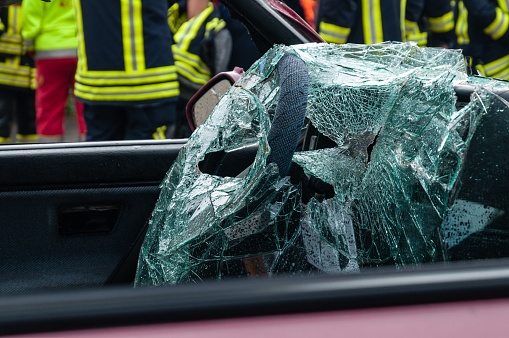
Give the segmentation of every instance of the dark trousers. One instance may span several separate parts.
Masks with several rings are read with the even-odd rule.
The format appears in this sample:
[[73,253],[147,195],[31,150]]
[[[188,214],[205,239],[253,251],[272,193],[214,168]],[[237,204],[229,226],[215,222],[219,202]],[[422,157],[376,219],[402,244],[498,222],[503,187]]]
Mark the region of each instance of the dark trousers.
[[87,141],[128,140],[155,139],[165,138],[165,132],[175,121],[175,102],[167,102],[154,105],[118,105],[99,105],[84,103],[84,116],[87,128]]
[[11,126],[12,122],[15,122],[17,126],[17,134],[25,136],[34,135],[36,134],[35,125],[35,91],[27,89],[26,90],[22,89],[21,90],[4,88],[0,88],[0,138],[8,138],[11,134]]

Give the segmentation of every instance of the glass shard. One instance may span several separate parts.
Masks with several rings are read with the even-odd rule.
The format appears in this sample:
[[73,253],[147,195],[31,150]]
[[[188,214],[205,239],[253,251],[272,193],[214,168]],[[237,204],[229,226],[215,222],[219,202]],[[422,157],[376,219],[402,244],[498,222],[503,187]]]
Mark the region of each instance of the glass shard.
[[[489,79],[472,79],[468,77],[461,51],[436,48],[421,48],[407,43],[384,43],[375,45],[350,45],[308,44],[293,46],[275,46],[254,64],[222,98],[207,121],[193,133],[165,177],[140,255],[135,286],[149,286],[253,276],[356,272],[370,267],[393,263],[400,267],[450,259],[449,249],[483,228],[454,215],[461,203],[455,200],[462,191],[461,184],[469,147],[481,122],[491,109],[507,110],[507,103],[494,94],[495,87]],[[270,162],[271,144],[268,138],[281,97],[282,86],[294,85],[291,77],[284,81],[280,64],[286,55],[297,57],[305,67],[309,81],[306,96],[304,139],[315,140],[298,147],[293,157],[293,167],[288,176],[281,176],[275,163]],[[454,86],[458,83],[468,84],[473,89],[472,100],[459,106]],[[225,175],[223,171],[231,167],[235,175]],[[493,213],[482,222],[487,223],[497,212]],[[318,131],[316,135],[309,134],[312,127]],[[251,151],[253,156],[237,156]]]

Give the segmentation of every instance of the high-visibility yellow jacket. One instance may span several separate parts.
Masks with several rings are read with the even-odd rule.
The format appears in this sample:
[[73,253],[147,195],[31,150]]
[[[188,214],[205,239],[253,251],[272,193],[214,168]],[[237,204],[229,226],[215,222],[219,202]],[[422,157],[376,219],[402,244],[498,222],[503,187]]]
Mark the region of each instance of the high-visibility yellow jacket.
[[23,0],[22,5],[22,34],[26,48],[29,50],[35,50],[38,58],[47,58],[76,56],[77,41],[76,36],[76,23],[72,0],[61,0],[48,2],[44,2],[40,0]]
[[35,89],[35,75],[34,60],[24,51],[21,33],[21,22],[22,24],[21,7],[18,5],[10,5],[12,6],[0,8],[0,29],[1,33],[0,38],[0,86],[4,86],[12,88]]
[[457,41],[455,47],[463,49],[463,53],[471,58],[472,66],[482,75],[507,80],[509,80],[509,0],[458,0],[456,7],[456,29]]
[[85,102],[107,104],[146,104],[177,99],[179,92],[177,75],[171,50],[172,34],[167,22],[167,1],[156,0],[75,0],[76,15],[78,30],[78,66],[76,75],[75,94],[77,98]]
[[324,40],[331,43],[358,43],[369,44],[378,43],[386,41],[405,41],[405,11],[407,2],[421,2],[424,0],[320,0],[319,5],[317,30]]

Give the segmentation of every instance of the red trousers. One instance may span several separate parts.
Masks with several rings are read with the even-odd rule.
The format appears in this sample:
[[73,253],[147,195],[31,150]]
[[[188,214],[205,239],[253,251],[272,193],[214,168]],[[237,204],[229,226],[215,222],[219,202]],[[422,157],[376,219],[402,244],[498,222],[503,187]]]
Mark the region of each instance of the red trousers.
[[[73,93],[77,62],[77,58],[57,58],[53,59],[38,59],[36,62],[37,78],[36,99],[36,124],[37,134],[41,136],[63,136],[65,131],[64,121],[66,106],[69,96]],[[86,128],[83,116],[83,104],[74,100],[75,110],[78,123],[79,134],[83,136],[86,132]]]

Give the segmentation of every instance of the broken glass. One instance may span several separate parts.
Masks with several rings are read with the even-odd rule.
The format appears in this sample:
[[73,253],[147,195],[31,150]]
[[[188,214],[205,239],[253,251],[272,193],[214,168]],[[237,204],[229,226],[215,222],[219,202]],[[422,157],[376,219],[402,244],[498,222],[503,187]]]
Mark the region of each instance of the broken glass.
[[[436,48],[422,48],[406,43],[383,43],[375,45],[356,45],[308,44],[292,46],[275,46],[254,64],[221,99],[208,120],[192,134],[161,184],[161,190],[139,258],[135,286],[149,286],[255,276],[357,272],[370,267],[390,264],[402,267],[449,260],[450,249],[484,226],[465,225],[458,211],[466,205],[456,199],[461,190],[458,183],[464,168],[469,147],[484,116],[492,109],[507,109],[507,103],[493,93],[490,80],[469,79],[461,51]],[[298,57],[305,65],[309,79],[304,134],[312,126],[332,144],[325,147],[300,147],[293,156],[294,165],[288,176],[280,175],[277,165],[268,161],[271,150],[268,139],[281,88],[278,64],[287,53]],[[245,164],[235,160],[222,165],[236,167],[237,174],[228,176],[202,170],[207,157],[222,156],[249,149],[256,149],[254,159]],[[474,89],[471,102],[459,108],[453,85],[460,82],[470,84]],[[314,192],[309,177],[333,188],[332,196]],[[473,211],[475,215],[483,214],[483,225],[496,216],[498,208],[489,214]]]

